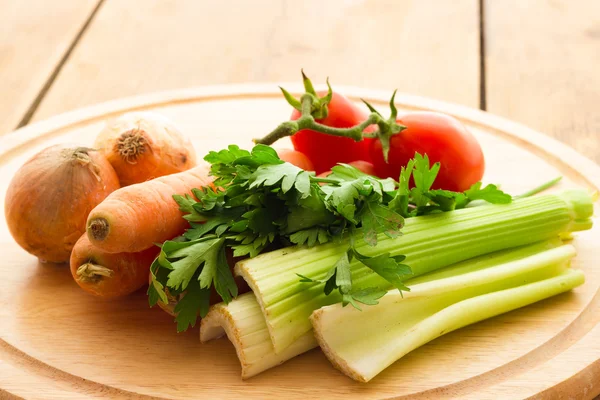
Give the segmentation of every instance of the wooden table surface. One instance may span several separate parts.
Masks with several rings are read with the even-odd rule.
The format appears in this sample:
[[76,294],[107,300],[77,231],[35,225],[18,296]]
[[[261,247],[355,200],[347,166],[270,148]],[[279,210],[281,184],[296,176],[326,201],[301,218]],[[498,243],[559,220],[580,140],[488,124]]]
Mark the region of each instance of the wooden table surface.
[[301,66],[319,83],[329,76],[333,84],[399,91],[480,108],[522,123],[565,142],[600,164],[600,0],[338,0],[334,1],[308,0],[60,0],[0,0],[0,146],[2,135],[26,124],[77,108],[108,100],[156,91],[206,85],[248,82],[297,82]]
[[0,135],[31,122],[94,103],[154,91],[205,85],[245,82],[297,82],[301,66],[319,83],[330,75],[332,83],[400,91],[463,104],[513,119],[561,140],[598,163],[600,157],[600,0],[340,0],[334,1],[250,0],[64,0],[53,2],[42,0],[0,0]]

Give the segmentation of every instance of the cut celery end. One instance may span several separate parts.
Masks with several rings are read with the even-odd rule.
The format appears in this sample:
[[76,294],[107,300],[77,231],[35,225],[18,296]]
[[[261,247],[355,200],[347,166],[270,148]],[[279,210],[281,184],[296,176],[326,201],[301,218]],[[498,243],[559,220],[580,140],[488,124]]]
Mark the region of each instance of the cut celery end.
[[[477,322],[530,304],[569,290],[584,283],[584,273],[565,267],[564,259],[571,251],[566,245],[514,263],[510,263],[490,268],[482,275],[480,270],[479,278],[473,280],[473,285],[456,290],[450,288],[456,285],[450,282],[452,277],[415,285],[412,291],[403,297],[396,291],[391,291],[382,298],[379,305],[364,308],[362,312],[338,304],[322,308],[312,314],[311,319],[319,345],[335,367],[357,381],[367,382],[407,353],[446,333]],[[529,265],[528,271],[521,274],[523,265]],[[463,275],[466,282],[473,273]],[[446,289],[441,288],[450,283]]]
[[235,348],[242,370],[241,375],[243,379],[247,379],[284,362],[317,346],[317,342],[312,332],[308,332],[279,354],[275,354],[263,314],[253,293],[247,293],[239,296],[228,304],[220,303],[211,307],[206,317],[201,320],[200,339],[203,343],[226,335]]
[[[356,249],[367,256],[389,252],[393,255],[404,254],[414,276],[419,276],[455,263],[486,254],[559,237],[559,235],[573,230],[590,229],[593,209],[591,197],[584,191],[573,190],[562,193],[519,199],[508,205],[490,205],[407,219],[401,236],[394,240],[379,234],[377,247],[373,248],[361,241],[356,242]],[[239,262],[234,271],[246,280],[254,292],[266,318],[267,325],[276,353],[282,352],[297,339],[312,329],[308,318],[315,309],[339,302],[342,298],[336,293],[326,296],[323,292],[323,284],[309,283],[300,283],[297,273],[315,279],[322,279],[335,262],[347,248],[347,243],[331,243],[310,248],[296,247],[282,249]],[[354,289],[376,286],[391,289],[389,282],[354,260],[351,265]]]

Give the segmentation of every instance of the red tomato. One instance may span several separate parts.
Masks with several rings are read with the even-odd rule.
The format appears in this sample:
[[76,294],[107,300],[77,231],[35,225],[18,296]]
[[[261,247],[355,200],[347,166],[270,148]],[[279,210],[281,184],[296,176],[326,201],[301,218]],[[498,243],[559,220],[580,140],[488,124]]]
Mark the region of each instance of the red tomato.
[[356,168],[362,172],[368,175],[376,176],[376,173],[375,168],[373,164],[367,161],[361,160],[356,160],[358,161],[354,161],[347,163],[350,165]]
[[307,171],[314,171],[314,167],[312,162],[306,155],[301,152],[289,149],[278,149],[277,152],[278,155],[281,160],[288,162],[294,165]]
[[377,140],[371,142],[370,151],[377,176],[398,179],[401,167],[406,165],[416,152],[429,155],[430,164],[441,162],[441,168],[432,187],[436,189],[443,189],[455,191],[463,191],[482,178],[484,171],[484,158],[482,150],[479,144],[472,134],[459,121],[452,117],[444,114],[432,112],[411,112],[399,117],[398,123],[408,127],[403,131],[391,137],[388,159],[389,163],[385,163],[381,147],[381,143]]
[[[346,163],[356,160],[369,160],[369,144],[373,139],[367,139],[357,142],[350,138],[338,137],[307,130],[301,130],[292,136],[291,140],[295,149],[305,154],[313,163],[316,173],[319,174],[330,169],[339,162]],[[334,92],[332,99],[328,106],[328,116],[316,122],[332,127],[348,128],[361,123],[367,119],[369,114],[344,96]],[[301,115],[300,111],[294,110],[290,120],[297,120]]]

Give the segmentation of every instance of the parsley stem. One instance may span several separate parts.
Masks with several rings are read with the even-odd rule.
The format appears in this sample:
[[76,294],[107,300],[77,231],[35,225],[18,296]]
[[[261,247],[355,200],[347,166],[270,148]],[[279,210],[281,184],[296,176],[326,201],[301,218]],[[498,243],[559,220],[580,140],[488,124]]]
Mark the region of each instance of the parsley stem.
[[533,195],[537,194],[557,184],[562,178],[562,176],[558,176],[558,177],[551,180],[530,190],[519,195],[512,197],[515,198],[522,198],[529,197]]
[[328,183],[335,184],[339,185],[340,183],[338,180],[325,178],[315,177],[311,176],[310,178],[311,182],[322,183]]

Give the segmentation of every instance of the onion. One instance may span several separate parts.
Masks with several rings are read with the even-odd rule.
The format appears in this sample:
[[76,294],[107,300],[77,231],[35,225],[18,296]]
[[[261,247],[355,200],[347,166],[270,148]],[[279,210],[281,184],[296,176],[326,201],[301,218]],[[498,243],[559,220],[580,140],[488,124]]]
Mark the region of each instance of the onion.
[[71,250],[76,242],[86,230],[86,222],[89,212],[113,191],[119,188],[118,177],[110,164],[99,152],[83,147],[69,147],[65,145],[56,145],[44,149],[29,160],[17,171],[8,188],[5,201],[5,214],[8,227],[15,241],[26,251],[36,256],[43,262],[61,263],[69,261]]
[[102,152],[116,171],[122,186],[139,183],[162,176],[185,171],[196,165],[196,154],[191,143],[175,126],[170,120],[159,114],[148,112],[131,112],[123,115],[110,123],[101,131],[96,139],[94,146]]

